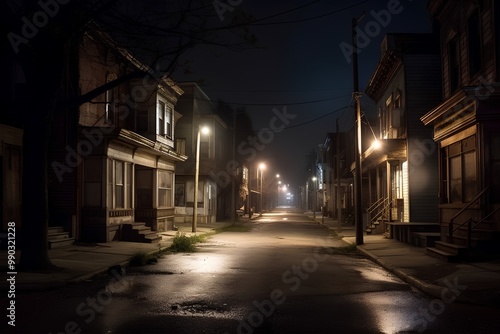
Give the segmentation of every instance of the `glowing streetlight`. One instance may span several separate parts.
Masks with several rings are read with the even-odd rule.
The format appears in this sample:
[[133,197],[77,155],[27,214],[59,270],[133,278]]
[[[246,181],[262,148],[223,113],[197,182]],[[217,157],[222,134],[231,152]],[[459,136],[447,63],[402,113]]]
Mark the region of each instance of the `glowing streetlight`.
[[197,133],[196,149],[195,162],[195,175],[194,194],[193,209],[193,213],[192,232],[195,233],[197,229],[197,209],[198,195],[199,173],[199,164],[200,144],[200,140],[201,134],[209,134],[209,128],[205,126],[199,126]]

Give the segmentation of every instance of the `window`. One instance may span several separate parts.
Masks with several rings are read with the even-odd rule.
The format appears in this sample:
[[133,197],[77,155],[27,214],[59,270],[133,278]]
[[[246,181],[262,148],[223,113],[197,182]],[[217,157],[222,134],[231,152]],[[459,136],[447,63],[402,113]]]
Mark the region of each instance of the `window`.
[[[115,103],[114,101],[115,97],[114,88],[111,88],[105,92],[105,122],[108,124],[114,124],[116,120],[115,117]],[[108,73],[106,76],[106,83],[108,83],[114,80],[116,80],[116,74],[112,73]]]
[[481,68],[481,25],[480,14],[478,9],[476,9],[469,18],[467,25],[468,25],[468,47],[469,65],[469,69],[470,77],[474,76]]
[[115,162],[115,208],[124,208],[124,204],[125,200],[124,195],[124,163],[122,162],[117,162],[119,161]]
[[475,135],[469,137],[443,148],[442,155],[443,180],[442,203],[466,203],[472,201],[477,194],[476,177],[477,174],[476,165]]
[[172,109],[166,105],[163,101],[159,101],[158,104],[158,135],[169,138],[172,138]]
[[184,138],[176,138],[176,152],[179,154],[185,155],[186,153],[186,139]]
[[172,193],[173,173],[168,171],[160,170],[158,172],[158,207],[172,207]]
[[107,191],[107,206],[111,209],[132,208],[132,175],[133,165],[130,163],[126,163],[121,161],[109,160]]
[[175,206],[184,206],[186,205],[185,198],[185,183],[176,183],[175,188]]
[[458,40],[456,36],[449,41],[448,46],[448,62],[449,80],[449,84],[450,96],[459,86],[459,79],[460,81],[459,75],[460,71],[459,62],[459,55]]

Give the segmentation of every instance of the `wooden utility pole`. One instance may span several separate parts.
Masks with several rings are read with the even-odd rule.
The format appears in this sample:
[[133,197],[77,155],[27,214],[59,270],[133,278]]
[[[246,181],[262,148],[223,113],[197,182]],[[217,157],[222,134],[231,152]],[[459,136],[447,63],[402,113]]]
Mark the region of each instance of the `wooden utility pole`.
[[362,207],[361,209],[362,201],[361,193],[362,189],[361,152],[361,119],[360,104],[359,100],[360,96],[358,77],[358,59],[357,36],[356,27],[357,29],[357,23],[361,20],[364,15],[357,19],[353,17],[352,21],[352,30],[353,54],[353,81],[354,85],[353,94],[355,104],[356,124],[355,147],[355,173],[354,177],[355,189],[355,201],[354,205],[355,209],[355,224],[356,244],[361,245],[364,243],[363,238],[363,230]]

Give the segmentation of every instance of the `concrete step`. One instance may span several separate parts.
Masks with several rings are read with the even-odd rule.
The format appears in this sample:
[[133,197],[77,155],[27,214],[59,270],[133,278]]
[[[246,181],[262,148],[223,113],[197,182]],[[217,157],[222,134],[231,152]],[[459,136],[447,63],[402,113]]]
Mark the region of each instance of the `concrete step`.
[[443,250],[441,250],[435,247],[427,247],[426,249],[426,253],[431,256],[437,258],[446,262],[455,262],[459,261],[459,256],[456,254],[451,253]]
[[439,250],[460,256],[464,255],[467,251],[467,247],[459,245],[452,243],[441,241],[436,241],[435,244],[435,248],[439,249]]
[[152,243],[157,242],[161,240],[161,236],[159,236],[156,232],[151,230],[151,228],[145,225],[145,223],[140,222],[131,223],[122,225],[122,240],[131,242]]
[[75,242],[75,238],[66,238],[64,239],[48,240],[48,245],[49,249],[52,249],[59,248],[71,245]]
[[56,233],[60,233],[64,232],[64,227],[60,226],[51,226],[53,227],[48,227],[48,234]]
[[436,241],[440,241],[442,235],[438,232],[413,232],[412,235],[412,244],[417,247],[424,247],[422,248],[431,247],[435,247],[435,243]]
[[55,240],[68,239],[69,237],[69,233],[67,232],[59,232],[57,233],[48,233],[47,238],[51,241]]

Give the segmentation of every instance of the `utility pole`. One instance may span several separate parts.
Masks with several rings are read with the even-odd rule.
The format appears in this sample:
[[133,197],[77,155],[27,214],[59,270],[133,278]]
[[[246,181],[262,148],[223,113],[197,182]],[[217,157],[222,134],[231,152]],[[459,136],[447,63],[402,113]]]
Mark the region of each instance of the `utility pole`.
[[[231,220],[233,223],[236,222],[236,210],[235,205],[236,207],[235,200],[236,195],[235,192],[235,185],[236,169],[235,169],[231,171]],[[232,157],[233,163],[235,160],[235,152],[236,130],[236,110],[233,110],[233,128],[232,153]]]
[[340,145],[339,122],[339,118],[337,118],[336,121],[336,174],[337,183],[336,192],[337,208],[338,228],[338,232],[341,232],[342,216],[342,204],[340,196],[341,196],[341,186],[340,157]]
[[364,13],[359,19],[353,18],[352,21],[352,31],[353,55],[353,81],[354,85],[353,96],[355,104],[356,122],[355,149],[355,174],[354,178],[355,188],[355,225],[356,245],[361,245],[364,243],[363,238],[363,230],[362,207],[361,209],[362,201],[362,195],[361,193],[362,189],[361,152],[362,152],[361,145],[361,124],[360,97],[358,77],[358,58],[357,35],[356,29],[358,22],[364,17]]

